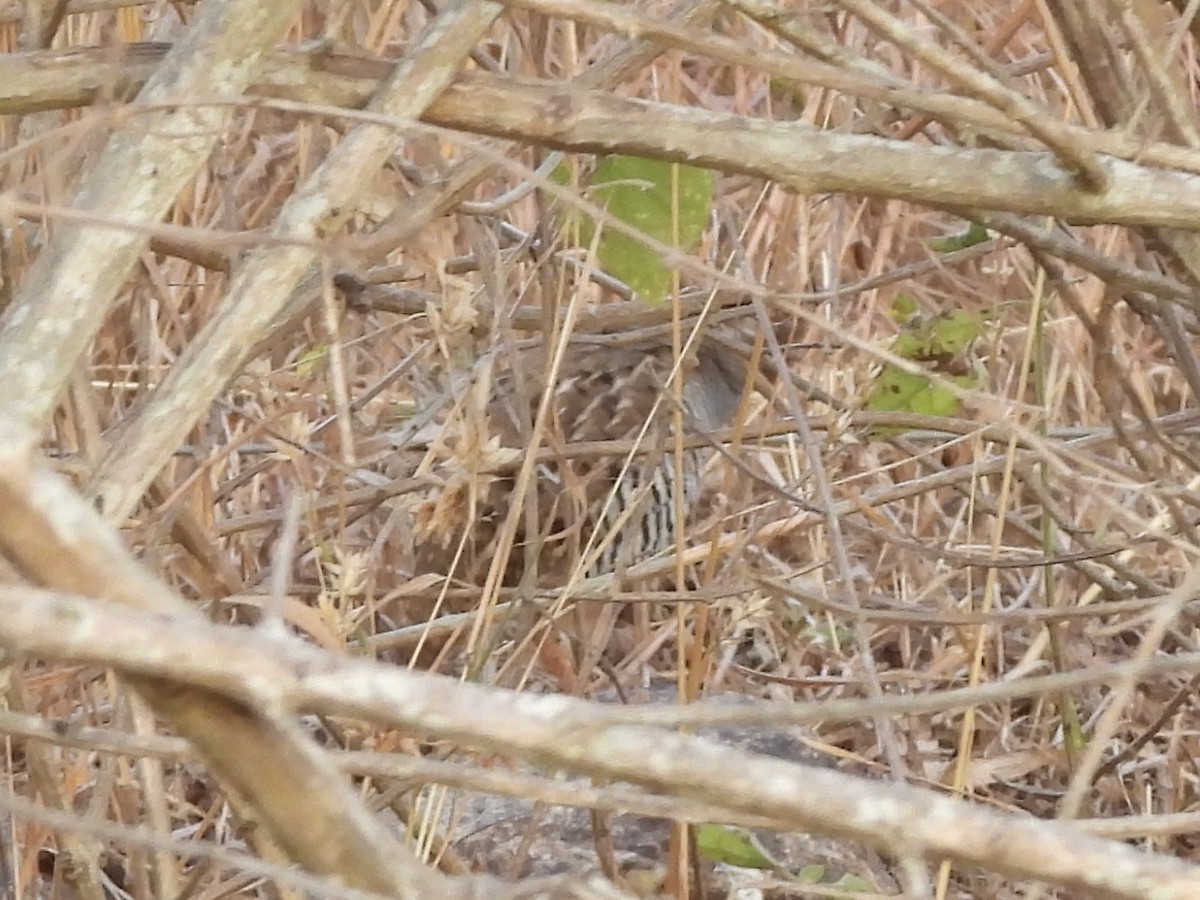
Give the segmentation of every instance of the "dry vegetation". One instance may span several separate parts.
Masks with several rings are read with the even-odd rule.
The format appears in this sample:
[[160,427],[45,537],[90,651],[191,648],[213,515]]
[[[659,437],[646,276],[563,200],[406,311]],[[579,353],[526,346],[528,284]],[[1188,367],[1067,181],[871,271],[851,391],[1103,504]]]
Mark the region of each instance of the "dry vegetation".
[[[5,897],[345,896],[348,887],[391,897],[705,895],[756,884],[774,897],[833,895],[850,886],[910,897],[1197,897],[1196,635],[1200,254],[1200,117],[1195,115],[1196,4],[909,0],[439,3],[32,1],[0,6],[0,220],[0,547],[11,565],[0,594],[6,774],[0,794]],[[527,517],[508,479],[562,450],[551,432],[501,442],[486,399],[528,348],[567,342],[569,356],[637,339],[669,344],[698,325],[732,335],[759,375],[734,427],[716,435],[701,506],[672,551],[590,580],[561,560],[532,579],[486,577],[494,552],[529,565]],[[698,248],[671,257],[679,276],[665,304],[647,305],[605,277],[558,226],[587,193],[547,178],[560,158],[584,175],[603,151],[696,162],[717,172],[710,223]],[[684,830],[581,831],[577,846],[535,849],[579,825],[483,793],[601,809],[678,822],[725,822],[834,839],[776,849],[789,866],[823,863],[802,885],[779,872],[716,874]],[[979,374],[949,417],[864,409],[897,332],[898,297],[927,319],[962,309],[980,322],[968,350],[916,362],[921,372]],[[582,653],[566,623],[610,609],[599,653]],[[785,762],[746,755],[752,727],[783,739]],[[976,221],[989,229],[983,242],[956,250],[938,242]],[[664,729],[681,724],[724,726],[723,745]],[[631,445],[615,435],[578,453],[621,457]],[[583,881],[578,857],[617,882]],[[671,700],[654,708],[621,706],[648,693]],[[489,843],[482,823],[500,821],[512,833]],[[642,857],[622,851],[626,837],[654,844]],[[551,781],[560,769],[595,781]]]

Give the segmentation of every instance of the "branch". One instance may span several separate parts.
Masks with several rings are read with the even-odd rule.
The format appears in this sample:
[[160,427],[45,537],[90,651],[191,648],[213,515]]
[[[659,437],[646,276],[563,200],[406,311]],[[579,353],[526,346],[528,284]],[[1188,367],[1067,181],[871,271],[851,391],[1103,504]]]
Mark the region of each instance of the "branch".
[[[464,72],[420,115],[424,122],[458,131],[494,136],[577,152],[626,153],[684,162],[776,180],[806,195],[844,191],[926,204],[1052,216],[1082,224],[1150,225],[1200,231],[1200,177],[1200,153],[1189,148],[1131,140],[1121,134],[1063,126],[1080,151],[1101,155],[1096,163],[1111,186],[1104,193],[1089,193],[1052,153],[929,146],[864,135],[833,133],[795,122],[779,122],[618,97],[607,91],[587,91],[558,83]],[[92,102],[110,88],[118,91],[135,84],[162,48],[157,45],[134,45],[126,57],[107,50],[0,56],[0,113],[80,105]],[[353,113],[391,68],[385,61],[323,54],[300,54],[277,52],[253,93],[270,99],[295,98],[275,104],[287,110],[409,127],[398,117]],[[986,117],[994,128],[1005,124],[995,111],[979,103],[973,118]],[[904,98],[892,88],[890,100],[898,105]]]
[[[146,109],[136,120],[138,127],[122,129],[112,136],[81,184],[72,206],[82,213],[97,213],[136,225],[158,224],[179,192],[207,158],[231,111],[221,106],[198,107],[187,102],[200,95],[231,100],[239,97],[295,9],[296,1],[263,4],[253,0],[232,0],[224,4],[202,4],[185,40],[174,46],[157,66],[129,110]],[[0,323],[0,378],[6,386],[9,412],[38,428],[45,427],[79,359],[95,335],[148,238],[137,230],[112,230],[78,222],[60,224],[24,279]]]
[[[606,779],[622,780],[728,811],[736,817],[765,817],[783,826],[860,842],[892,854],[950,860],[1049,883],[1100,897],[1184,899],[1200,893],[1200,867],[1088,835],[1062,824],[999,812],[907,786],[869,780],[745,752],[665,729],[615,722],[618,715],[572,697],[527,695],[328,653],[291,637],[197,622],[193,617],[153,616],[84,598],[0,587],[0,641],[20,652],[116,667],[136,676],[223,696],[238,705],[280,717],[306,711],[355,716],[420,733],[431,738],[474,745]],[[690,707],[688,713],[703,715],[703,707]]]
[[[337,233],[357,209],[357,200],[371,178],[397,149],[403,137],[398,130],[362,124],[344,139],[284,204],[271,231],[282,243],[261,247],[243,259],[219,308],[179,358],[158,388],[110,447],[95,472],[90,486],[110,521],[122,521],[137,504],[152,479],[221,390],[232,373],[238,371],[270,329],[305,276],[318,265],[321,239]],[[498,4],[460,1],[449,5],[433,22],[374,95],[369,108],[374,119],[390,123],[417,118],[453,79],[464,58],[502,10]]]

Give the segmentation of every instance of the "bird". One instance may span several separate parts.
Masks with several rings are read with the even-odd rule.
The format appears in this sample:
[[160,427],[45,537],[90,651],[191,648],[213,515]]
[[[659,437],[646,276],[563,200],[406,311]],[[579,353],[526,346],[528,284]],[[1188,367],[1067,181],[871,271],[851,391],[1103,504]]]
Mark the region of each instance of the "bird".
[[[442,490],[417,513],[419,571],[436,571],[468,584],[482,584],[496,551],[501,522],[515,502],[534,505],[533,515],[523,514],[501,583],[562,587],[573,577],[618,573],[677,544],[676,505],[681,503],[685,522],[693,517],[701,491],[702,468],[714,451],[708,444],[684,450],[678,472],[672,424],[681,418],[685,433],[711,435],[731,424],[741,401],[747,373],[744,354],[730,342],[706,336],[681,364],[670,342],[663,338],[568,348],[558,377],[549,387],[548,417],[533,478],[534,490],[518,499],[513,468],[531,444],[536,414],[547,388],[550,354],[542,347],[518,356],[498,379],[484,407],[484,432],[461,441],[458,463]],[[503,473],[482,473],[465,459],[470,456],[509,463]],[[678,372],[680,418],[670,380]]]
[[[716,451],[711,437],[732,423],[742,405],[750,377],[745,344],[713,329],[682,358],[672,342],[661,337],[568,346],[555,376],[550,349],[540,345],[513,356],[495,378],[478,381],[447,426],[458,430],[442,444],[449,449],[442,461],[443,483],[416,509],[414,575],[450,580],[451,585],[552,590],[569,596],[582,579],[609,574],[599,594],[622,594],[628,569],[677,545],[702,506],[704,467]],[[631,632],[620,624],[628,603],[581,602],[551,614],[557,641],[539,642],[539,657],[563,690],[580,691],[598,663],[622,658]],[[525,491],[518,487],[517,472],[529,453],[537,451]],[[693,438],[677,456],[674,427],[683,425],[682,438]],[[528,609],[515,630],[533,628]],[[446,613],[467,611],[453,605],[434,607]],[[639,580],[635,585],[652,590],[656,585]],[[544,402],[543,425],[535,429]]]

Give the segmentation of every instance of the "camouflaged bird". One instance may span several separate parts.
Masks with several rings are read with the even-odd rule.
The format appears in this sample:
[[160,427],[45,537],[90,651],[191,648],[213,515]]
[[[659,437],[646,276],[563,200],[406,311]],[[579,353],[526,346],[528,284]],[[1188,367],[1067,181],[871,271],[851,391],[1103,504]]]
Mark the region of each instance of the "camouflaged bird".
[[[553,386],[548,423],[514,545],[504,571],[503,583],[515,586],[535,564],[534,585],[560,588],[574,572],[590,575],[621,571],[676,544],[676,497],[681,501],[685,522],[691,519],[699,497],[703,465],[715,451],[706,446],[684,450],[682,471],[677,473],[672,425],[676,403],[669,379],[675,362],[670,346],[653,343],[629,346],[569,348],[559,377]],[[500,525],[516,498],[513,474],[485,475],[461,460],[441,492],[418,511],[418,571],[447,574],[458,583],[482,584],[497,546]],[[500,375],[485,413],[487,437],[474,436],[474,453],[491,461],[513,462],[530,445],[535,417],[545,386],[545,356],[535,352],[520,358],[521,369]],[[692,360],[680,366],[684,434],[715,433],[729,425],[739,405],[746,369],[739,355],[714,339],[705,339]],[[621,442],[619,453],[596,442]],[[640,438],[641,452],[630,455],[627,450]],[[453,561],[465,536],[464,550],[455,566]]]

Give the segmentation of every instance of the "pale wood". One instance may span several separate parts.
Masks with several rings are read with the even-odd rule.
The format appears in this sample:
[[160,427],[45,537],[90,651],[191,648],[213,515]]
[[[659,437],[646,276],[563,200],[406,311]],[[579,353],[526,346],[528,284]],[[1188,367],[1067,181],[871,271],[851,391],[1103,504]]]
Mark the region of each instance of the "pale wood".
[[[1090,835],[1069,825],[966,803],[931,790],[864,778],[748,753],[685,734],[632,722],[669,721],[687,716],[688,723],[821,721],[824,708],[855,706],[854,717],[877,711],[896,715],[901,708],[947,709],[948,694],[889,699],[884,705],[864,701],[734,707],[706,703],[682,709],[606,708],[570,697],[523,694],[327,653],[295,639],[128,610],[75,597],[0,588],[0,636],[8,645],[49,657],[118,666],[129,672],[191,686],[255,708],[354,716],[428,736],[532,760],[542,765],[633,784],[728,810],[737,816],[767,817],[781,826],[858,841],[895,855],[976,865],[1099,897],[1180,900],[1200,896],[1200,867]],[[1200,663],[1195,653],[1157,660],[1155,669],[1194,670]],[[1109,681],[1118,667],[1108,666],[1103,673],[1083,671],[1057,677],[1061,682]],[[988,686],[1023,694],[1020,683]],[[1046,691],[1045,679],[1027,679],[1038,684],[1030,696]],[[988,689],[969,692],[977,703]]]
[[165,379],[125,427],[97,467],[90,487],[111,522],[121,522],[139,501],[154,476],[270,328],[308,272],[318,263],[320,241],[337,230],[352,216],[369,177],[381,168],[402,142],[403,132],[393,126],[417,118],[454,77],[463,60],[503,9],[498,4],[461,1],[449,5],[428,28],[374,96],[368,109],[389,126],[361,125],[348,135],[285,203],[271,231],[280,241],[252,252],[241,261],[221,306],[176,362]]
[[[124,126],[113,134],[83,179],[71,205],[79,217],[59,223],[45,248],[39,253],[0,322],[0,379],[5,385],[8,412],[38,429],[46,426],[76,366],[149,238],[144,228],[159,222],[182,188],[208,156],[232,110],[224,105],[196,105],[196,98],[236,99],[255,75],[267,49],[284,29],[298,3],[294,0],[266,3],[252,0],[202,4],[184,40],[172,47],[126,111]],[[88,220],[92,215],[111,224],[102,225]],[[99,118],[97,128],[112,125]]]

